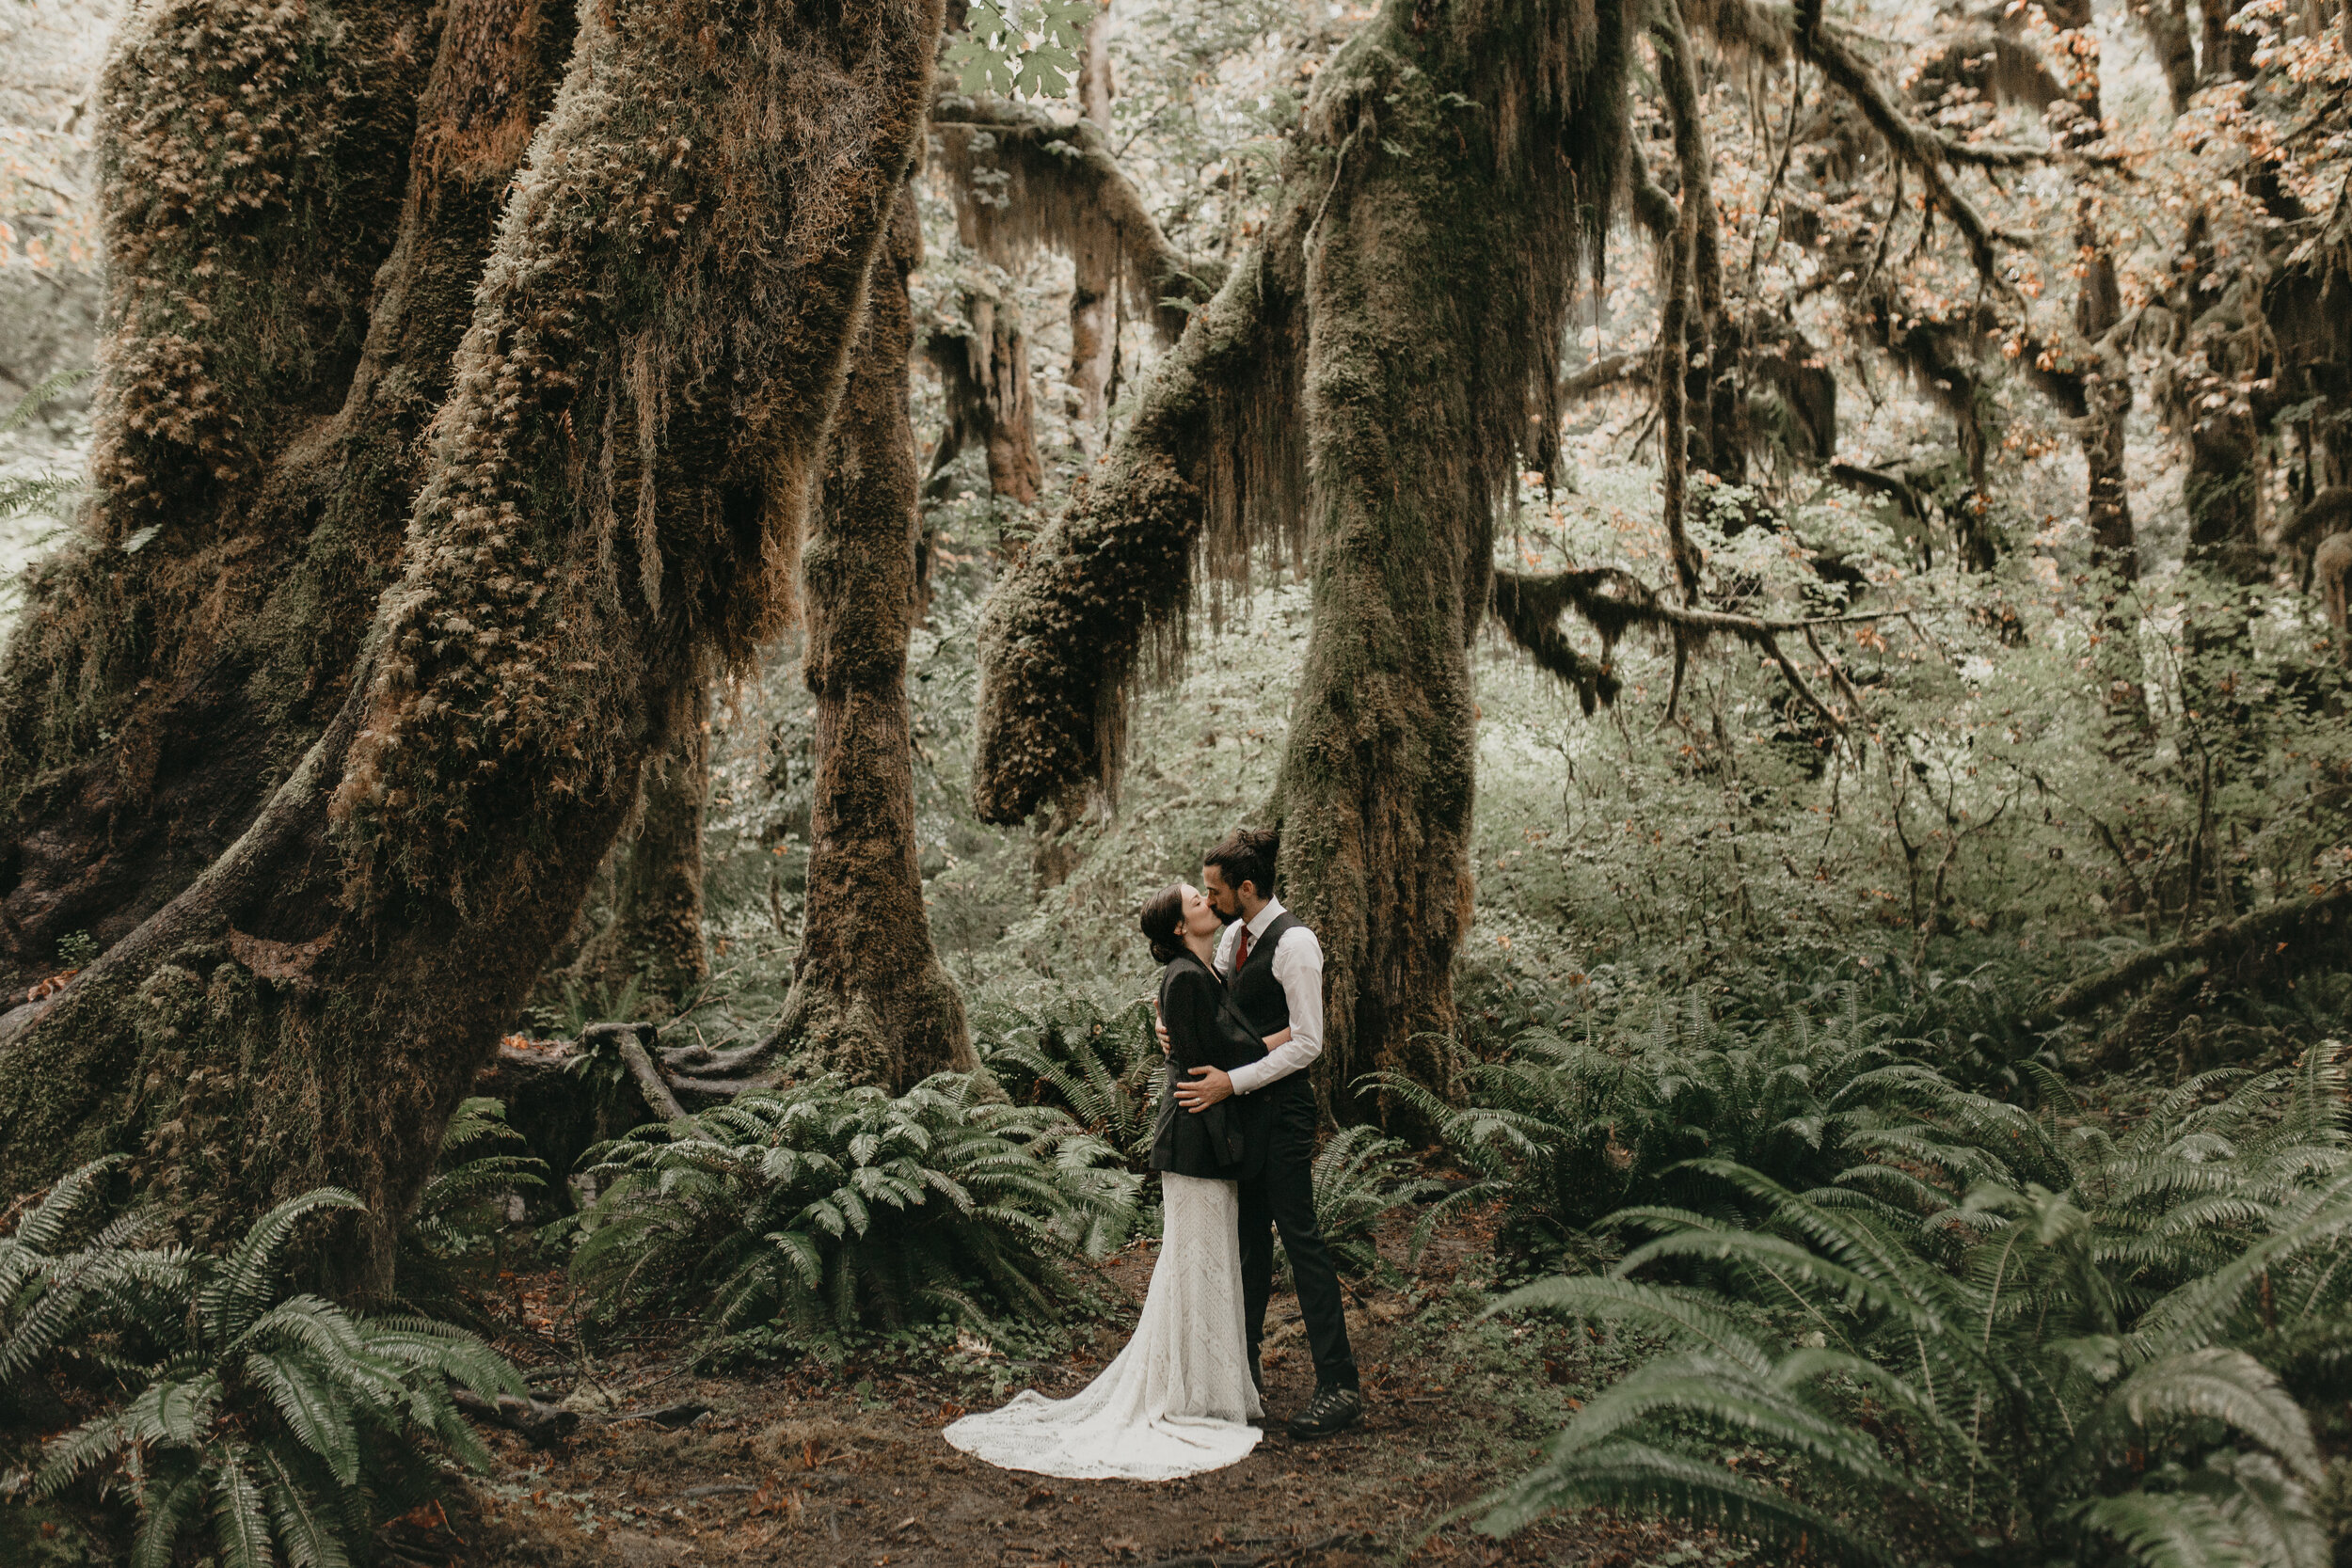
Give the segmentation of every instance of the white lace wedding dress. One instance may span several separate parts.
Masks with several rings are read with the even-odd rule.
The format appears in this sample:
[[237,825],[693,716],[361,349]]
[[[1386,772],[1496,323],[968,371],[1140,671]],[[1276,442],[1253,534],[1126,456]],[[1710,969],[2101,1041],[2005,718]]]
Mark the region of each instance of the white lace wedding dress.
[[1235,1183],[1162,1173],[1165,1234],[1135,1334],[1112,1364],[1082,1392],[1057,1402],[1027,1389],[998,1410],[964,1417],[944,1430],[950,1445],[999,1467],[1073,1479],[1168,1480],[1224,1467],[1245,1458],[1262,1435],[1247,1419],[1263,1413],[1247,1368],[1243,1297],[1238,1251],[1238,1200]]

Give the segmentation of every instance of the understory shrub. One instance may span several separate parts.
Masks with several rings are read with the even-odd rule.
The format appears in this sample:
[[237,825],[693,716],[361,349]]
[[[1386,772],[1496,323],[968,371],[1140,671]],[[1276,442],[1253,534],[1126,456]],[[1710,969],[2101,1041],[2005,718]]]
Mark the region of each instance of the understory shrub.
[[976,1013],[973,1036],[983,1065],[1016,1103],[1061,1108],[1086,1132],[1116,1148],[1129,1169],[1140,1173],[1148,1167],[1164,1059],[1155,1042],[1152,1004],[1140,999],[1111,1014],[1085,997],[1067,993],[1026,1006],[999,1001]]
[[1587,1228],[1606,1214],[1634,1201],[1683,1201],[1739,1210],[1739,1196],[1688,1180],[1682,1163],[1702,1157],[1737,1162],[1795,1185],[1825,1182],[1844,1167],[1850,1133],[1879,1119],[1877,1106],[1915,1071],[1891,1017],[1864,1015],[1850,986],[1823,1017],[1796,1013],[1766,1024],[1719,1021],[1697,994],[1657,1007],[1646,1022],[1618,1034],[1583,1040],[1539,1029],[1521,1036],[1503,1057],[1467,1069],[1465,1104],[1451,1106],[1407,1078],[1379,1073],[1368,1080],[1417,1110],[1438,1129],[1447,1152],[1472,1180],[1424,1213],[1416,1240],[1458,1208],[1501,1204],[1501,1246],[1519,1259],[1546,1263],[1588,1248]]
[[[1407,1145],[1366,1124],[1340,1129],[1323,1145],[1311,1167],[1317,1226],[1339,1272],[1349,1276],[1388,1273],[1377,1246],[1376,1229],[1380,1221],[1391,1213],[1445,1190],[1442,1183],[1421,1175]],[[1287,1259],[1281,1263],[1287,1276]]]
[[2323,1474],[2303,1399],[2332,1397],[2328,1388],[2278,1376],[2282,1354],[2337,1365],[2351,1340],[2352,1163],[2342,1046],[2331,1042],[2294,1069],[2255,1077],[2215,1103],[2227,1074],[2192,1079],[2121,1136],[2095,1127],[2054,1083],[2032,1113],[1914,1073],[1902,1114],[1850,1133],[1856,1162],[1829,1183],[1799,1192],[1743,1163],[1709,1158],[1689,1169],[1761,1211],[1753,1227],[1654,1204],[1613,1215],[1612,1225],[1649,1236],[1604,1276],[1551,1278],[1509,1294],[1493,1308],[1628,1322],[1676,1345],[1581,1407],[1535,1467],[1486,1499],[1483,1528],[1504,1533],[1558,1506],[1601,1506],[1653,1513],[1851,1562],[2232,1564],[2326,1568],[2331,1552],[2312,1503]]
[[830,1357],[854,1331],[947,1315],[988,1325],[995,1309],[1058,1319],[1068,1260],[1104,1255],[1122,1242],[1134,1219],[1137,1177],[1117,1166],[1115,1150],[1056,1109],[981,1099],[985,1076],[938,1073],[898,1097],[830,1074],[799,1085],[753,1093],[674,1124],[642,1128],[590,1153],[601,1195],[584,1219],[573,1270],[608,1315],[640,1305],[661,1305],[705,1320],[722,1335],[756,1330]]
[[284,1286],[286,1254],[303,1217],[320,1211],[363,1207],[352,1195],[328,1187],[290,1199],[262,1216],[225,1257],[152,1244],[156,1216],[135,1212],[103,1226],[82,1246],[62,1251],[68,1237],[93,1227],[108,1161],[65,1176],[0,1247],[0,1375],[23,1404],[103,1397],[108,1407],[44,1444],[38,1465],[8,1485],[51,1498],[95,1479],[101,1497],[131,1503],[138,1517],[130,1560],[137,1568],[167,1568],[192,1537],[206,1537],[223,1568],[285,1560],[300,1568],[328,1568],[363,1559],[373,1524],[434,1497],[445,1457],[486,1468],[489,1456],[452,1402],[453,1381],[487,1397],[525,1391],[518,1372],[473,1336],[426,1319],[366,1317]]

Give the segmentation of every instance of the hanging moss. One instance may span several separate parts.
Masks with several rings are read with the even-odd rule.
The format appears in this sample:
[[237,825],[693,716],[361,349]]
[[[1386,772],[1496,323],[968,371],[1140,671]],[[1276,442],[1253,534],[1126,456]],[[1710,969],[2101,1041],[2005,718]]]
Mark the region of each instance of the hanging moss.
[[979,632],[983,674],[974,788],[975,808],[984,821],[1014,823],[1091,783],[1115,795],[1130,685],[1150,648],[1171,655],[1179,643],[1197,562],[1219,581],[1239,577],[1253,539],[1303,544],[1304,445],[1295,419],[1298,365],[1294,336],[1300,217],[1294,210],[1284,220],[1286,239],[1247,258],[1155,370],[1132,420],[1064,514],[1046,526],[992,597]]
[[1188,258],[1171,244],[1110,150],[1102,127],[1087,118],[1066,125],[1025,104],[949,92],[942,95],[932,113],[933,165],[946,176],[963,242],[1004,265],[1041,246],[1069,254],[1081,277],[1104,278],[1125,291],[1130,311],[1155,324],[1168,342],[1182,333],[1190,307],[1205,301],[1223,278],[1220,264]]
[[354,1236],[322,1261],[327,1280],[366,1293],[388,1285],[391,1232],[429,1170],[441,1128],[578,911],[588,881],[633,804],[641,765],[667,742],[714,668],[740,663],[789,607],[798,528],[839,391],[876,244],[914,149],[941,14],[936,0],[858,10],[618,0],[585,10],[565,82],[508,200],[407,527],[400,577],[376,610],[349,701],[244,836],[192,886],[0,1044],[0,1178],[17,1190],[101,1148],[127,1148],[161,1170],[178,1087],[196,1066],[232,1073],[236,1131],[192,1217],[246,1214],[281,1191],[336,1181],[370,1204]]
[[666,752],[646,761],[642,771],[638,805],[597,879],[604,896],[591,898],[571,939],[579,947],[539,984],[541,996],[558,1000],[568,994],[610,1002],[635,993],[639,1018],[665,1017],[709,972],[704,927],[703,824],[708,784],[707,693],[698,689]]
[[927,499],[940,499],[953,484],[953,461],[969,443],[982,447],[992,494],[1026,506],[1039,500],[1044,478],[1036,442],[1034,404],[1026,341],[1017,305],[991,285],[976,282],[956,292],[959,332],[934,325],[926,335],[923,350],[941,378],[946,420],[933,452],[924,489]]
[[[276,83],[288,98],[240,97],[249,119],[303,124],[304,148],[276,202],[217,199],[202,211],[135,198],[162,166],[186,174],[220,150],[183,142],[219,127],[158,117],[156,105],[217,98],[221,27],[199,28],[192,9],[138,12],[110,74],[105,126],[109,245],[154,270],[188,269],[176,309],[212,332],[204,363],[259,364],[258,343],[307,345],[308,364],[247,377],[231,388],[252,472],[232,480],[185,474],[186,451],[135,425],[141,399],[202,400],[188,388],[122,386],[155,317],[118,268],[117,346],[105,368],[91,534],[41,566],[0,676],[0,855],[8,869],[0,966],[19,977],[51,972],[58,935],[85,928],[110,944],[178,893],[239,833],[335,712],[373,603],[389,578],[418,473],[418,440],[442,395],[503,188],[520,150],[513,128],[544,113],[569,44],[568,9],[550,0],[458,0],[437,47],[415,13],[283,10],[254,24],[266,33],[306,14],[315,45],[280,71],[258,68],[251,87]],[[444,150],[434,160],[406,158],[412,116],[417,140]],[[224,192],[246,191],[252,166],[226,171]],[[485,145],[466,139],[490,120],[506,127]],[[421,100],[414,82],[423,59],[433,64]],[[189,28],[211,41],[177,50]],[[159,495],[168,507],[140,523]]]
[[1340,1114],[1355,1116],[1347,1085],[1377,1067],[1448,1086],[1452,958],[1470,917],[1474,711],[1467,648],[1486,606],[1492,513],[1557,425],[1558,346],[1580,273],[1595,270],[1624,146],[1625,17],[1613,3],[1406,5],[1399,0],[1364,26],[1317,76],[1268,230],[1157,370],[1138,410],[1087,489],[999,589],[982,629],[984,681],[975,800],[984,817],[1011,821],[1117,770],[1128,685],[1152,637],[1179,625],[1195,562],[1234,573],[1252,541],[1298,540],[1311,559],[1316,619],[1279,784],[1286,896],[1323,939],[1331,1007],[1321,1083]]

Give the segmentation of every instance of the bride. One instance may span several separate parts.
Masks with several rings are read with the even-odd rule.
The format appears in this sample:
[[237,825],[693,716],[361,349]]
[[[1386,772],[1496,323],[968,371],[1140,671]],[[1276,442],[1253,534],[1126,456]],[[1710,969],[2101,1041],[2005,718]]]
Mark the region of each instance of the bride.
[[[1165,1224],[1159,1256],[1133,1338],[1112,1364],[1081,1393],[1057,1402],[1025,1390],[1001,1409],[961,1418],[944,1431],[948,1443],[993,1465],[1071,1479],[1167,1480],[1223,1467],[1245,1458],[1262,1435],[1248,1420],[1263,1413],[1246,1358],[1236,1180],[1245,1172],[1245,1109],[1229,1099],[1196,1114],[1182,1111],[1163,1085],[1151,1164],[1161,1173]],[[1139,925],[1163,965],[1158,1002],[1168,1037],[1169,1085],[1203,1065],[1230,1070],[1287,1039],[1287,1031],[1261,1043],[1239,1019],[1212,966],[1220,920],[1204,895],[1182,882],[1154,894],[1142,906]]]

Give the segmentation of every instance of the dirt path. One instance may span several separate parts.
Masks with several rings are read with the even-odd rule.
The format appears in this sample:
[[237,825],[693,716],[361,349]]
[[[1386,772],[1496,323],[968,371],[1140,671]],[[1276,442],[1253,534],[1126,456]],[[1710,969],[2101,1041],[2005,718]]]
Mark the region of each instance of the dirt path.
[[[1273,1307],[1267,1355],[1268,1434],[1243,1463],[1171,1482],[1069,1481],[990,1468],[948,1447],[938,1430],[967,1406],[997,1402],[994,1385],[965,1365],[802,1367],[780,1375],[695,1378],[655,1357],[599,1369],[597,1382],[624,1412],[684,1404],[666,1418],[689,1421],[677,1431],[645,1418],[583,1421],[579,1433],[549,1450],[536,1450],[509,1433],[489,1433],[501,1461],[465,1517],[410,1522],[396,1534],[396,1549],[412,1562],[615,1565],[615,1568],[784,1563],[810,1568],[1010,1568],[1011,1565],[1184,1564],[1187,1568],[1368,1568],[1394,1560],[1629,1567],[1672,1553],[1674,1562],[1718,1557],[1706,1545],[1596,1514],[1561,1519],[1498,1543],[1457,1524],[1421,1538],[1529,1457],[1557,1427],[1575,1388],[1549,1376],[1562,1363],[1486,1324],[1483,1340],[1462,1328],[1470,1298],[1451,1298],[1442,1248],[1408,1292],[1374,1290],[1351,1300],[1351,1330],[1368,1386],[1368,1419],[1343,1436],[1309,1444],[1290,1440],[1280,1422],[1306,1403],[1312,1374],[1300,1340],[1294,1301],[1279,1295]],[[1098,1330],[1094,1344],[1062,1361],[1004,1370],[1021,1386],[1060,1398],[1095,1376],[1124,1341],[1124,1328]],[[1102,1267],[1102,1280],[1139,1302],[1153,1264],[1149,1246],[1133,1246]],[[543,1315],[554,1278],[532,1283]]]

